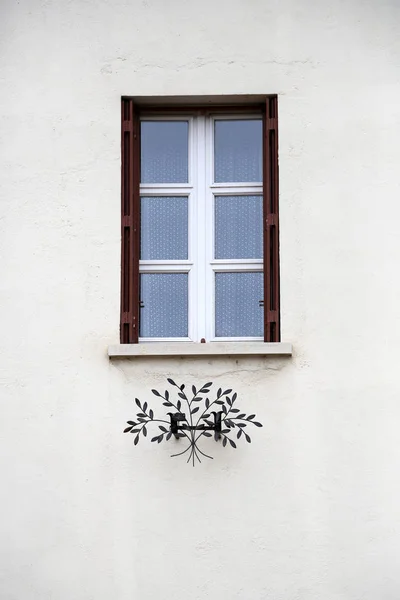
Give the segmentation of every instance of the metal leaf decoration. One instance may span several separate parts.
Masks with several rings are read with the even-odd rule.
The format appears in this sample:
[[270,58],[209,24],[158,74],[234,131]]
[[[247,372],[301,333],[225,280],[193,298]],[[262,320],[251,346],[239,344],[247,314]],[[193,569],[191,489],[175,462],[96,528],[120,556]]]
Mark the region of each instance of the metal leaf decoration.
[[[244,439],[250,444],[251,439],[245,428],[249,425],[262,427],[261,423],[255,420],[255,414],[247,415],[236,406],[237,394],[231,388],[224,391],[220,387],[215,395],[215,400],[209,400],[213,395],[211,391],[212,382],[205,383],[199,390],[193,385],[188,397],[185,392],[185,384],[178,385],[171,379],[167,379],[169,385],[173,387],[178,400],[173,400],[173,396],[167,389],[163,394],[153,388],[152,393],[161,400],[163,406],[173,409],[167,413],[169,420],[156,418],[152,409],[148,407],[148,402],[141,403],[139,399],[134,399],[139,410],[134,421],[128,421],[124,433],[134,433],[134,445],[138,444],[141,435],[146,438],[148,432],[147,428],[149,424],[157,424],[159,432],[150,441],[159,443],[170,440],[173,435],[175,439],[186,438],[187,447],[181,452],[171,455],[172,457],[181,456],[189,452],[187,462],[195,465],[196,460],[201,463],[200,455],[210,459],[214,458],[202,452],[198,444],[202,437],[210,437],[214,435],[215,441],[222,441],[223,447],[237,448],[235,441],[231,438],[236,434],[236,440]],[[187,408],[187,412],[181,412]]]

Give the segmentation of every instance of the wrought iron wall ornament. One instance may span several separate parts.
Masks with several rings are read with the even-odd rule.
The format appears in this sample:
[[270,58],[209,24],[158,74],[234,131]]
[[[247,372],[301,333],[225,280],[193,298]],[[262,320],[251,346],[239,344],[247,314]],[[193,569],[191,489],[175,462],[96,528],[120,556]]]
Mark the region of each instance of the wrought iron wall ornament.
[[[173,386],[179,399],[174,402],[167,389],[163,394],[153,388],[152,393],[163,401],[163,406],[173,409],[177,412],[168,411],[169,420],[155,418],[153,410],[149,408],[147,402],[141,403],[139,399],[134,399],[139,410],[136,416],[136,421],[128,421],[124,433],[135,433],[134,444],[137,445],[141,435],[146,438],[148,424],[158,423],[159,433],[150,441],[159,443],[170,440],[173,435],[175,439],[186,438],[189,444],[183,451],[170,455],[174,457],[184,455],[190,450],[187,461],[195,465],[195,460],[201,462],[200,455],[213,459],[199,448],[198,443],[202,436],[211,438],[214,432],[214,441],[222,441],[223,448],[229,444],[233,449],[237,447],[235,442],[230,436],[236,435],[236,440],[245,439],[249,444],[251,440],[250,435],[244,430],[249,424],[262,428],[262,424],[254,420],[255,414],[247,415],[236,406],[237,394],[231,389],[223,390],[219,387],[214,400],[210,401],[209,397],[211,390],[212,382],[206,383],[198,390],[193,385],[191,400],[185,393],[185,385],[178,385],[171,379],[167,379],[168,383]],[[188,416],[183,412],[183,407],[188,410]],[[210,410],[213,405],[220,410]]]

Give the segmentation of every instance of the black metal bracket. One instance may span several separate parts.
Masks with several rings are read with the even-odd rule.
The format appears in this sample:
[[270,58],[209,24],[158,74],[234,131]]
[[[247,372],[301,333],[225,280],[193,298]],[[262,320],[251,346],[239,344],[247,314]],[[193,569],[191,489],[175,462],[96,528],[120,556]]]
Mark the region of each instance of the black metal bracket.
[[221,410],[220,412],[211,412],[214,416],[214,425],[210,426],[202,424],[196,426],[185,424],[179,425],[180,422],[186,421],[186,417],[185,413],[178,412],[176,413],[167,413],[170,417],[170,431],[175,437],[177,440],[179,437],[179,431],[214,431],[216,434],[216,440],[219,440],[221,437],[222,423],[222,416],[223,414]]

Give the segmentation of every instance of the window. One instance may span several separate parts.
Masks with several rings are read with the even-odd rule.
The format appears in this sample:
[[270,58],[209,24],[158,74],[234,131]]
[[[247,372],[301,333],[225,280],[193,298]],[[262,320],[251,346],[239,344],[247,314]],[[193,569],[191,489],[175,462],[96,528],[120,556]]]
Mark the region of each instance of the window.
[[242,106],[172,107],[140,107],[130,98],[122,98],[122,212],[121,343],[169,340],[180,341],[280,341],[279,299],[278,178],[277,117],[277,96],[266,97],[262,104]]

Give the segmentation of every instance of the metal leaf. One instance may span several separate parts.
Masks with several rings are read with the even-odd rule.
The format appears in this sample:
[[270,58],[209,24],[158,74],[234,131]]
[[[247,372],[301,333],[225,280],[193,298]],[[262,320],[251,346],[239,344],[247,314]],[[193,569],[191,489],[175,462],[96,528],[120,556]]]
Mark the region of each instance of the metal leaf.
[[219,388],[217,394],[217,398],[219,398],[221,396],[222,392],[222,388]]
[[160,435],[158,438],[158,443],[160,443],[163,439],[163,435]]
[[228,389],[224,391],[223,394],[224,395],[230,394],[232,391],[232,389]]
[[172,407],[173,405],[169,402],[164,402],[163,405],[168,407]]
[[253,421],[253,424],[258,427],[263,427],[263,425],[259,422]]
[[224,404],[224,401],[222,400],[217,400],[216,399],[215,404],[222,405]]
[[143,426],[142,431],[145,438],[147,435],[147,430],[145,426]]
[[232,397],[232,402],[236,402],[235,401],[237,398],[237,393],[235,392]]
[[242,413],[238,415],[238,418],[241,419],[246,417],[246,414],[244,413]]
[[231,406],[232,406],[232,402],[228,396],[226,399],[228,405]]
[[167,378],[168,383],[174,386],[176,386],[175,382],[171,379],[169,378]]
[[177,408],[179,412],[181,409],[181,403],[179,400],[177,403]]
[[150,409],[149,413],[150,419],[153,419],[154,415],[154,413],[152,409]]
[[232,408],[230,412],[234,413],[238,413],[239,411],[240,410],[236,408]]
[[249,443],[251,443],[251,439],[249,435],[244,432],[245,438],[246,436],[246,441]]
[[126,429],[124,429],[123,433],[126,433],[131,431],[132,430],[132,426],[127,427]]
[[164,432],[164,433],[168,431],[164,426],[159,425],[159,429]]
[[212,437],[212,434],[210,432],[206,431],[202,434],[206,437]]
[[237,439],[241,439],[240,438],[243,432],[242,428],[241,430],[240,428],[237,434]]
[[156,436],[152,438],[151,441],[152,442],[154,442],[158,440],[158,436]]
[[136,424],[136,422],[131,421],[127,421],[127,424],[135,426]]
[[171,430],[170,432],[167,433],[166,438],[167,441],[171,438],[172,434]]
[[139,435],[138,433],[134,440],[134,445],[137,445],[139,441]]
[[192,388],[192,392],[195,397],[197,392],[196,389],[196,388],[193,384]]
[[180,392],[179,394],[178,392],[178,396],[182,399],[185,400],[186,397],[185,394],[184,394]]
[[206,409],[208,409],[210,405],[210,402],[208,398],[206,398],[205,403]]
[[147,409],[148,405],[146,401],[143,406],[143,412],[146,413],[147,411]]
[[234,441],[230,439],[229,440],[230,444],[233,448],[237,448],[237,447]]
[[135,398],[135,401],[138,407],[141,408],[141,404],[138,398]]
[[254,414],[250,415],[246,418],[249,420],[250,420],[254,419],[256,415]]
[[185,386],[183,383],[180,387],[180,390],[183,391],[185,387]]
[[227,444],[227,440],[226,436],[223,440],[223,446],[224,448]]
[[165,399],[167,402],[169,398],[169,394],[168,390],[165,390]]
[[198,405],[197,407],[194,408],[191,412],[192,415],[196,413],[199,409]]

